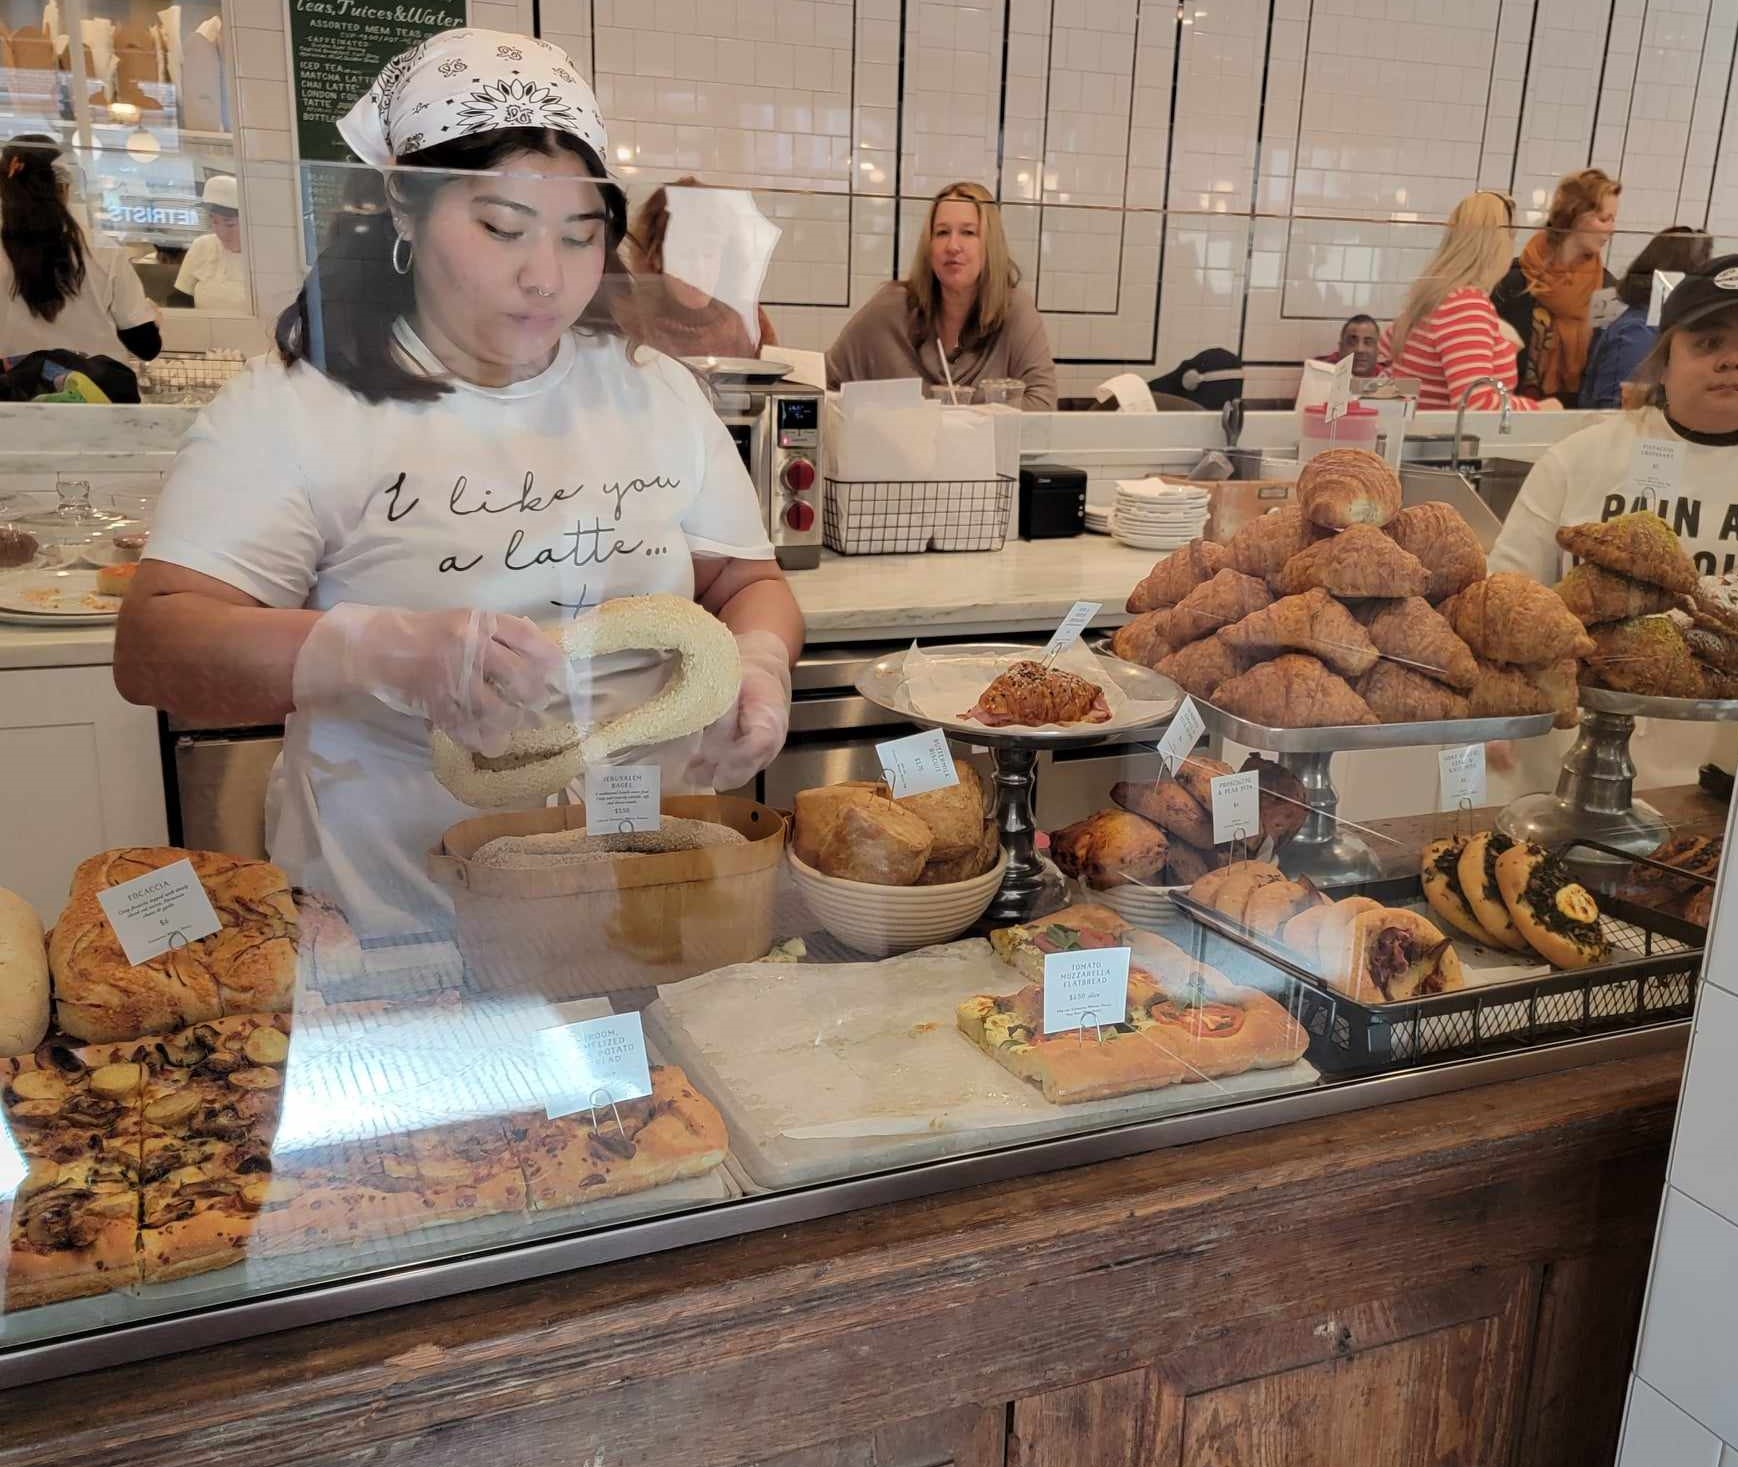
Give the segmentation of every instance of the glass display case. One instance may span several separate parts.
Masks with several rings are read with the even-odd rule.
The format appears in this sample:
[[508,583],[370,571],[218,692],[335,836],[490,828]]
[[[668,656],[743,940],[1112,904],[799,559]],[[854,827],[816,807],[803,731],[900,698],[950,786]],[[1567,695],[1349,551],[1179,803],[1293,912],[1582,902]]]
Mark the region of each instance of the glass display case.
[[[760,436],[732,434],[715,391],[671,359],[637,351],[609,305],[629,284],[607,258],[625,206],[612,185],[568,169],[395,176],[396,232],[374,173],[329,167],[301,195],[341,202],[303,224],[324,245],[289,338],[298,365],[260,360],[221,396],[171,474],[150,529],[146,591],[198,598],[198,625],[135,602],[140,635],[116,661],[121,692],[208,732],[289,722],[265,800],[268,852],[170,847],[90,852],[58,913],[4,908],[0,1169],[0,1382],[16,1382],[852,1209],[1670,1044],[1694,1010],[1725,809],[1686,763],[1648,795],[1659,821],[1638,846],[1629,776],[1605,767],[1576,827],[1533,847],[1507,807],[1550,788],[1581,714],[1617,717],[1580,683],[1624,678],[1595,613],[1504,557],[1498,521],[1455,475],[1392,468],[1374,453],[1265,460],[1261,479],[1120,484],[1081,615],[1051,542],[1007,540],[1025,584],[988,613],[965,554],[876,561],[910,590],[902,610],[832,649],[828,700],[851,699],[854,737],[827,758],[798,763],[824,701],[799,662],[789,747],[743,755],[756,715],[784,702],[788,645],[771,531],[796,506],[831,524],[844,478],[828,417],[775,413]],[[1682,548],[1642,565],[1605,526],[1586,525],[1582,555],[1643,589],[1686,574]],[[1706,731],[1738,702],[1645,695],[1628,713]],[[919,399],[910,423],[995,422],[996,414]],[[992,614],[1016,631],[956,636]]]
[[[79,176],[71,189],[88,232],[124,246],[151,299],[164,306],[192,306],[227,314],[252,314],[236,187],[235,77],[232,50],[218,3],[147,4],[140,0],[89,0],[78,6],[11,0],[0,14],[0,141],[27,134],[45,134],[72,151]],[[210,282],[220,277],[225,289],[213,292]]]

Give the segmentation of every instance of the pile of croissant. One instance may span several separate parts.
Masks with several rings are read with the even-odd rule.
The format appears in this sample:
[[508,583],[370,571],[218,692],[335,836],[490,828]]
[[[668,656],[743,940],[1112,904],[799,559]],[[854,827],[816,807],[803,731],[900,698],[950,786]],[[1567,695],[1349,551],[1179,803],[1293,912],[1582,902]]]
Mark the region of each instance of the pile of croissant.
[[1738,616],[1727,587],[1717,578],[1702,578],[1671,527],[1656,514],[1645,511],[1559,528],[1556,539],[1578,562],[1555,588],[1567,608],[1583,623],[1595,645],[1587,655],[1582,676],[1587,685],[1645,695],[1696,698],[1738,698]]
[[1321,453],[1304,466],[1297,483],[1297,502],[1248,523],[1224,546],[1198,539],[1158,562],[1128,598],[1127,610],[1136,617],[1112,639],[1117,655],[1161,671],[1194,696],[1234,715],[1269,727],[1321,727],[1553,713],[1560,727],[1574,725],[1580,657],[1593,650],[1593,639],[1551,590],[1515,572],[1488,575],[1481,543],[1456,509],[1440,502],[1402,508],[1400,481],[1380,455],[1348,448]]
[[1309,812],[1307,793],[1298,778],[1278,763],[1250,753],[1242,770],[1259,772],[1259,828],[1245,833],[1243,840],[1214,844],[1211,780],[1235,772],[1231,764],[1194,752],[1172,774],[1153,781],[1127,781],[1114,784],[1110,793],[1116,808],[1104,809],[1050,834],[1050,854],[1064,872],[1098,891],[1125,884],[1188,885],[1270,840],[1277,851],[1298,832]]

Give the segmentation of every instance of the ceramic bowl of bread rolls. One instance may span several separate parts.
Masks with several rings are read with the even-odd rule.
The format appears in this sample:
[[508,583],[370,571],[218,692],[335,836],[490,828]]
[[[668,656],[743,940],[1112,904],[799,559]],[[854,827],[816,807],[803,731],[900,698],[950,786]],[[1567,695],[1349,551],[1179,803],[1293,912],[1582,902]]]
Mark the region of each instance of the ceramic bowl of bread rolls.
[[802,791],[796,797],[788,862],[795,883],[816,921],[831,935],[867,955],[884,956],[958,938],[983,916],[1000,885],[1007,864],[995,823],[987,812],[984,782],[968,763],[955,759],[956,785],[896,800],[883,781],[850,782]]

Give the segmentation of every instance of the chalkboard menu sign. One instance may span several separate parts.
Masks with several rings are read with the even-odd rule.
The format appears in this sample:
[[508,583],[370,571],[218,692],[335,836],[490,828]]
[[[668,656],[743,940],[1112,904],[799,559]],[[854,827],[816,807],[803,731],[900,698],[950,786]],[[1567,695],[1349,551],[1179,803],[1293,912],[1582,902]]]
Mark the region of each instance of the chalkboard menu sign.
[[299,153],[304,162],[354,161],[335,125],[366,90],[388,60],[432,35],[467,24],[466,0],[420,0],[416,3],[390,3],[386,0],[288,0]]

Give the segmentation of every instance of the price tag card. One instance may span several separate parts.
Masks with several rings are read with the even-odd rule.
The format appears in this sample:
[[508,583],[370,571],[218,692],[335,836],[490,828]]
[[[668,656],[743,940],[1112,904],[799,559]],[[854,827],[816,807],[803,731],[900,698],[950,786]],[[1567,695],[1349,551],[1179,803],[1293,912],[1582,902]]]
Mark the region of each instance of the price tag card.
[[1636,443],[1629,466],[1628,495],[1631,502],[1646,501],[1659,505],[1677,496],[1682,474],[1685,444],[1678,440],[1642,439]]
[[597,1110],[599,1128],[614,1124],[609,1111],[610,1102],[620,1103],[653,1093],[641,1019],[637,1011],[570,1024],[537,1032],[540,1068],[546,1091],[546,1112],[550,1119],[587,1110]]
[[1256,842],[1259,838],[1259,771],[1252,770],[1210,778],[1210,791],[1215,845],[1237,840]]
[[1205,730],[1205,725],[1191,697],[1186,695],[1157,747],[1169,770],[1173,775],[1193,749]]
[[1131,948],[1121,947],[1048,954],[1045,958],[1043,1026],[1046,1035],[1092,1026],[1108,1026],[1125,1021]]
[[147,874],[101,891],[97,898],[118,939],[128,963],[135,966],[222,930],[221,924],[190,861],[183,859]]
[[1485,749],[1482,743],[1439,750],[1439,808],[1446,811],[1481,807],[1486,802],[1486,772]]
[[1064,650],[1076,640],[1102,608],[1102,603],[1079,601],[1074,604],[1046,645],[1043,653],[1046,657]]
[[1326,422],[1331,424],[1347,414],[1351,401],[1354,358],[1349,353],[1334,365],[1324,416]]
[[615,767],[588,768],[585,777],[585,797],[587,829],[593,833],[658,831],[661,827],[661,768],[655,765],[631,765]]
[[894,798],[902,798],[956,785],[958,778],[945,734],[938,729],[879,743],[875,746],[885,778]]

